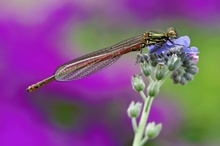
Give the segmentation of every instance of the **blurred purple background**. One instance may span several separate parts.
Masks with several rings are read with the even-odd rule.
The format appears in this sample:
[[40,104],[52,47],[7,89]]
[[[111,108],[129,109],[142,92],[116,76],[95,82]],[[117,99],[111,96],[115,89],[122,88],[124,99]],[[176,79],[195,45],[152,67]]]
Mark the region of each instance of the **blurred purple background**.
[[[123,146],[132,145],[133,133],[130,120],[127,116],[127,108],[132,100],[141,100],[138,94],[133,91],[130,84],[131,76],[140,72],[138,65],[135,65],[136,52],[124,56],[112,66],[98,73],[83,79],[69,82],[53,82],[32,93],[27,93],[25,89],[30,85],[52,75],[57,67],[63,63],[87,53],[106,47],[123,40],[143,33],[148,30],[164,30],[172,26],[177,28],[184,35],[200,36],[199,32],[210,27],[218,30],[220,14],[220,2],[216,0],[199,0],[171,1],[153,0],[148,1],[142,0],[84,0],[80,1],[60,0],[41,0],[37,1],[31,0],[0,0],[0,78],[1,82],[0,95],[0,146],[12,146],[17,145],[30,146],[85,146],[89,145],[102,146]],[[183,93],[184,87],[180,86],[176,87],[168,83],[158,98],[155,99],[150,116],[149,121],[163,122],[163,131],[156,140],[149,141],[151,145],[218,145],[218,140],[212,137],[216,132],[209,132],[210,135],[200,135],[192,134],[190,130],[200,130],[203,125],[196,127],[196,123],[186,123],[191,119],[196,117],[183,109],[187,108],[193,110],[194,100],[189,105],[186,100],[180,98],[188,95],[186,91],[196,98],[191,91],[199,90],[197,84],[189,83]],[[199,46],[199,37],[191,38],[195,45]],[[171,93],[173,87],[178,90]],[[203,128],[203,134],[209,130]],[[202,115],[199,119],[206,119]],[[197,77],[194,82],[199,82]]]

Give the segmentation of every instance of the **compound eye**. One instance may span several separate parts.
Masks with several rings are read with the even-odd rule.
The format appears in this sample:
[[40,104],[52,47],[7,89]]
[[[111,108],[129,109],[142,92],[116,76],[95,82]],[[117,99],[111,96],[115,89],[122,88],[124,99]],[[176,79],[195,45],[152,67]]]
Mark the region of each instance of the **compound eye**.
[[168,36],[171,38],[176,38],[177,36],[176,32],[174,30],[170,30],[168,33]]

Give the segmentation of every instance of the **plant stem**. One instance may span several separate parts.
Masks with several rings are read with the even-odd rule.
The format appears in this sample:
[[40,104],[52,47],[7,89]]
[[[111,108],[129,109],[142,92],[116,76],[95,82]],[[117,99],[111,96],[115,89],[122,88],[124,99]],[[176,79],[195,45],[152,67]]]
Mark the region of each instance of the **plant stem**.
[[149,82],[153,82],[153,78],[150,76],[148,76],[148,78]]
[[148,136],[145,136],[142,140],[140,144],[140,146],[143,146],[147,141],[149,139]]
[[[147,96],[149,97],[145,100],[144,101],[144,108],[143,108],[139,124],[137,128],[137,130],[135,134],[133,144],[132,146],[140,146],[144,133],[146,125],[150,110],[152,102],[153,102],[154,97],[151,97]],[[141,96],[143,96],[143,91],[142,94],[140,91]],[[145,94],[144,97],[146,98]],[[141,98],[145,99],[143,97]]]
[[145,92],[141,91],[139,92],[144,102],[146,102],[147,98],[144,93]]
[[135,134],[137,131],[137,123],[136,118],[131,118],[132,124],[132,126]]

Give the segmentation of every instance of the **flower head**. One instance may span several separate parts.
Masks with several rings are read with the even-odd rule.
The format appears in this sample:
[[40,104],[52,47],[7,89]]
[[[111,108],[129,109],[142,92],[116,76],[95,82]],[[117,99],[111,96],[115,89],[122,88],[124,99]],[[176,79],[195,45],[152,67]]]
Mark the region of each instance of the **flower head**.
[[187,36],[183,36],[177,39],[173,39],[168,41],[161,46],[158,44],[149,46],[148,49],[149,50],[147,62],[151,64],[154,68],[155,67],[159,64],[163,64],[164,66],[168,66],[168,69],[172,72],[171,74],[171,78],[175,84],[179,83],[183,85],[188,81],[189,81],[193,80],[194,76],[194,75],[198,73],[198,69],[196,66],[199,60],[199,56],[196,55],[200,52],[198,52],[198,48],[196,47],[189,47],[190,43],[190,38]]

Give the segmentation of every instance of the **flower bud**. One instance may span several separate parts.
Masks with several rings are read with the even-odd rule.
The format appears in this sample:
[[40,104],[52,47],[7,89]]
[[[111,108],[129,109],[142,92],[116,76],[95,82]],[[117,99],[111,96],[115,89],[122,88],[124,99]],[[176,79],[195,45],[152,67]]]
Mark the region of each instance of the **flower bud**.
[[189,67],[193,65],[194,65],[194,61],[191,59],[188,60],[184,62],[186,63],[182,64],[186,67]]
[[192,59],[194,64],[197,64],[199,60],[199,56],[198,56],[195,54],[191,54],[189,55],[193,57],[193,59]]
[[167,66],[158,64],[156,67],[156,72],[155,70],[156,75],[156,79],[158,80],[162,80],[165,76],[167,72],[168,71]]
[[154,82],[150,83],[150,84],[147,89],[148,93],[149,96],[152,97],[156,96],[159,92],[159,85],[157,83]]
[[142,62],[144,63],[141,63],[141,69],[142,73],[146,76],[149,76],[151,74],[152,70],[152,69],[151,65],[146,62]]
[[180,82],[179,83],[183,85],[185,85],[187,82],[186,78],[183,76],[182,75]]
[[128,116],[131,118],[137,118],[140,114],[142,107],[142,103],[138,102],[135,104],[134,101],[132,101],[127,110]]
[[186,80],[191,81],[194,79],[194,76],[191,74],[187,72],[184,74],[184,78],[185,76]]
[[136,59],[136,63],[140,63],[144,62],[144,58],[142,54],[138,53]]
[[148,62],[149,58],[150,58],[148,54],[142,54],[138,53],[136,59],[136,63],[139,63]]
[[193,74],[193,75],[198,73],[198,67],[194,65],[191,66],[186,68],[186,72]]
[[146,136],[151,139],[152,139],[159,135],[160,132],[162,128],[162,124],[161,123],[156,125],[155,126],[155,122],[150,122],[152,123],[148,123],[145,130],[145,136]]
[[180,66],[180,61],[181,59],[176,56],[178,55],[174,54],[169,58],[167,65],[168,65],[168,69],[171,71],[175,70],[176,69]]
[[179,82],[181,81],[181,76],[176,76],[175,79],[178,83]]
[[174,77],[172,81],[173,81],[173,84],[178,84],[179,83],[177,79],[176,81]]
[[132,78],[131,84],[132,82],[132,88],[136,91],[138,92],[143,91],[144,87],[145,89],[145,84],[141,76],[139,75],[134,75]]
[[173,71],[170,77],[172,80],[174,84],[178,84],[181,80],[182,76],[181,78],[181,74],[180,70],[176,69],[178,70]]
[[181,74],[181,70],[179,69],[175,70],[172,72],[173,77],[174,76],[177,76]]

